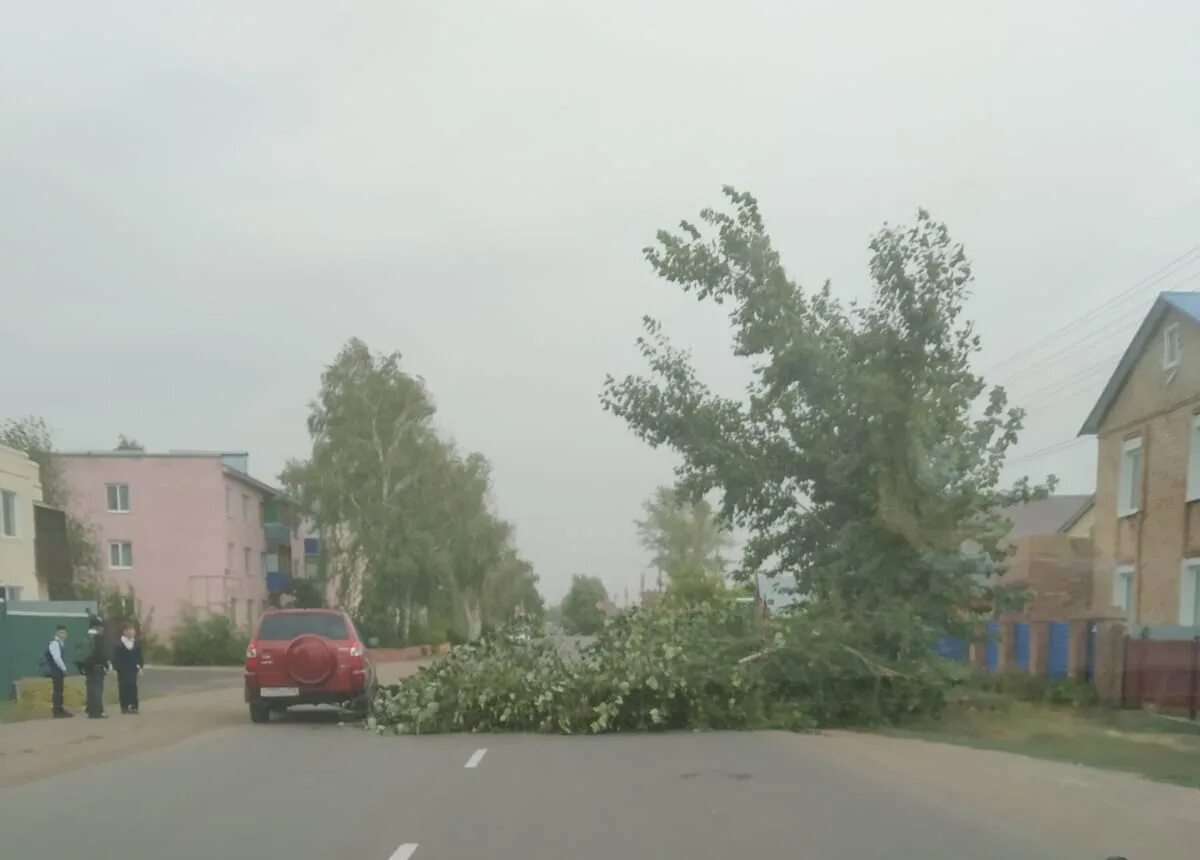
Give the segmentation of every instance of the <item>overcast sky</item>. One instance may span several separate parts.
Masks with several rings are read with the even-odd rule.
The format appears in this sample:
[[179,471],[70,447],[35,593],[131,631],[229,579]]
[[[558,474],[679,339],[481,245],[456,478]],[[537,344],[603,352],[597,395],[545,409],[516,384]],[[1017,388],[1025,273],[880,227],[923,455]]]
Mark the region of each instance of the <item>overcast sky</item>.
[[[812,286],[829,277],[846,298],[866,294],[867,237],[885,221],[906,221],[923,205],[965,242],[979,278],[970,309],[986,342],[981,361],[1032,413],[1017,456],[1070,440],[1158,288],[1200,289],[1200,260],[1138,290],[1034,351],[1027,349],[1200,243],[1200,6],[1194,3],[782,2],[687,0],[200,3],[8,4],[0,42],[0,415],[41,414],[57,429],[60,448],[108,447],[122,431],[152,447],[248,449],[253,473],[272,481],[286,459],[306,453],[305,415],[322,367],[349,336],[404,354],[407,370],[424,376],[437,399],[441,427],[494,462],[495,501],[554,599],[578,571],[633,590],[646,562],[631,525],[642,499],[671,476],[672,456],[648,450],[597,404],[604,374],[635,371],[640,316],[654,313],[718,387],[733,388],[745,371],[730,360],[725,319],[653,280],[639,253],[655,231],[718,201],[723,182],[755,192],[794,277]],[[1014,464],[1013,473],[1057,471],[1069,493],[1093,488],[1094,446],[1085,442]]]

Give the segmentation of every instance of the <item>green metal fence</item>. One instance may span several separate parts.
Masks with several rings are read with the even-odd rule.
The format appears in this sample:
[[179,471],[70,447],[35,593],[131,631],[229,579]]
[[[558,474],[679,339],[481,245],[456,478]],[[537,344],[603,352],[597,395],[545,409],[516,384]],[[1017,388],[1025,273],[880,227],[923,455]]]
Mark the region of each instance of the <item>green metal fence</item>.
[[6,602],[0,599],[0,698],[9,699],[14,695],[14,682],[23,678],[38,677],[41,658],[54,634],[57,626],[62,625],[68,629],[67,657],[72,657],[74,645],[87,637],[87,613],[98,610],[94,601],[20,601]]

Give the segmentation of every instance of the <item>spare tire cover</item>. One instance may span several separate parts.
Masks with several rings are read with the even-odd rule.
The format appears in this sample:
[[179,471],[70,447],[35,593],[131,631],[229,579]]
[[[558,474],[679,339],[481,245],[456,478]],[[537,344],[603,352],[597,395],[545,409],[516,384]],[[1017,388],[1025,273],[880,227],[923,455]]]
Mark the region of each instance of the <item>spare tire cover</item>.
[[332,675],[336,666],[336,656],[324,639],[315,635],[301,635],[290,642],[285,653],[285,664],[288,675],[300,684],[311,685],[321,684]]

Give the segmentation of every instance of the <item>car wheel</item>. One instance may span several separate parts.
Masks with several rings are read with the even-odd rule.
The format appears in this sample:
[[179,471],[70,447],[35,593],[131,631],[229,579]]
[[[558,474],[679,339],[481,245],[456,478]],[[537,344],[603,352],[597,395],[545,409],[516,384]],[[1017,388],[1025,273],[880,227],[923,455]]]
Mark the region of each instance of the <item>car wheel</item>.
[[270,712],[268,708],[265,704],[257,703],[251,703],[249,706],[250,719],[252,723],[267,723],[270,718]]

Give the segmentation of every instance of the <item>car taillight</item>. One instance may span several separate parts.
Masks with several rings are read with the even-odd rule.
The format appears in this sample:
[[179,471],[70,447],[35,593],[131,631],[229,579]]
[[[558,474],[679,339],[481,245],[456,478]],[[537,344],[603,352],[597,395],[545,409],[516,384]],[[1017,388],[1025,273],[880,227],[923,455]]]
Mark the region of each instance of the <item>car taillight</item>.
[[258,655],[257,654],[257,643],[251,642],[248,646],[246,652],[246,662],[247,668],[252,668],[257,666]]
[[350,656],[353,657],[360,658],[364,656],[364,652],[361,643],[356,642],[351,647],[349,651]]

